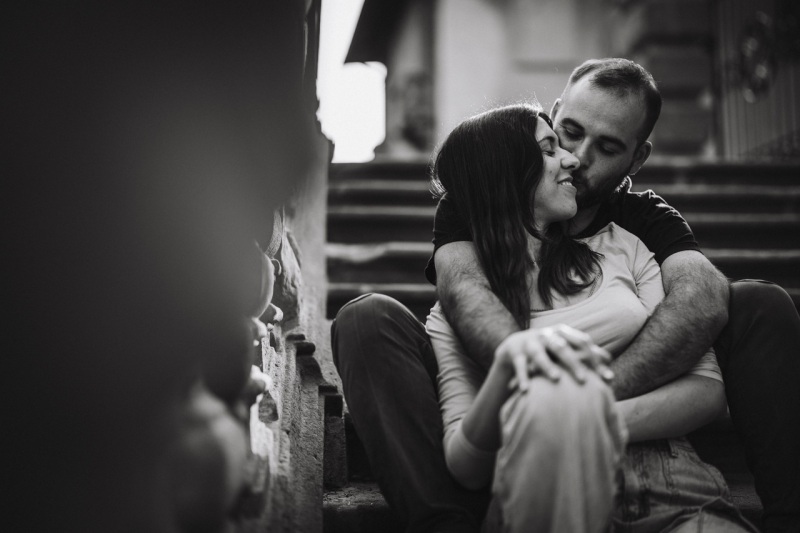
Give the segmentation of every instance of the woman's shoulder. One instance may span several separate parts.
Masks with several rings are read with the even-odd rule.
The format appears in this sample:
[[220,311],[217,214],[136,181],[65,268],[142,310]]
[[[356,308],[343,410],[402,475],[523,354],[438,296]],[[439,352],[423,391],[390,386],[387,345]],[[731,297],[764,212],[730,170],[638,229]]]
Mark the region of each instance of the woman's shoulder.
[[603,250],[598,248],[604,248],[619,249],[627,251],[634,250],[641,244],[641,240],[632,233],[623,228],[614,222],[610,222],[592,236],[583,240],[596,251],[603,253]]

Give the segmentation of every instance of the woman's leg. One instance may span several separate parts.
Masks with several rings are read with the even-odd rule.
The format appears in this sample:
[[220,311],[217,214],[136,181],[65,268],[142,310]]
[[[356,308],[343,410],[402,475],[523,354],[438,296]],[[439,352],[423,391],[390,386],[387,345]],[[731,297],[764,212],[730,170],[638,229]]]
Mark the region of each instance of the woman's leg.
[[751,532],[756,531],[741,515],[737,508],[730,502],[728,488],[721,474],[716,468],[701,461],[692,447],[685,438],[651,441],[630,444],[623,460],[622,473],[623,482],[620,491],[618,504],[614,514],[614,530],[635,533],[655,533],[665,531]]
[[694,515],[688,520],[682,522],[674,528],[667,530],[671,533],[753,533],[756,529],[747,528],[736,522],[732,521],[730,517],[706,511],[700,511]]
[[593,374],[585,385],[579,385],[571,377],[565,375],[556,384],[542,377],[535,378],[527,393],[515,392],[501,410],[502,444],[497,456],[494,485],[495,503],[500,510],[504,531],[519,532],[600,532],[606,529],[613,508],[618,464],[625,445],[625,431],[621,428],[610,389]]

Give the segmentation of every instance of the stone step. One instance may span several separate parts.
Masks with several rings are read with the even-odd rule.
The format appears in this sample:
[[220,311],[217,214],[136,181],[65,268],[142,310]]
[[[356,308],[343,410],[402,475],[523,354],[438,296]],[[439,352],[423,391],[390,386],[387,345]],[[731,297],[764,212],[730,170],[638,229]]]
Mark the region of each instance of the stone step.
[[428,159],[420,158],[415,160],[397,161],[375,160],[363,163],[332,163],[329,167],[329,180],[331,184],[344,179],[368,179],[377,178],[391,180],[408,180],[427,181],[429,176],[428,171]]
[[[394,242],[372,244],[351,244],[327,243],[326,248],[328,278],[331,282],[413,283],[425,282],[424,269],[433,250],[432,243]],[[703,250],[705,255],[727,276],[732,279],[756,278],[769,280],[784,286],[800,286],[800,249],[770,249],[764,250],[742,249],[712,249]]]
[[[327,241],[334,243],[371,243],[391,241],[422,242],[431,240],[435,206],[382,206],[342,205],[328,207]],[[724,213],[684,212],[683,216],[688,222],[702,247],[733,248],[800,248],[800,213]]]
[[[783,213],[800,212],[800,186],[754,185],[664,184],[641,182],[637,179],[632,190],[639,191],[653,189],[671,205],[680,211]],[[435,206],[436,202],[429,189],[427,181],[392,180],[378,179],[348,179],[330,183],[328,201],[329,206],[363,205],[382,206]]]
[[328,206],[349,205],[398,205],[421,206],[436,206],[436,201],[430,191],[427,180],[394,180],[377,178],[365,179],[347,179],[330,182],[328,192]]
[[[323,532],[328,533],[378,533],[402,531],[402,526],[393,514],[371,476],[364,452],[359,443],[352,443],[359,440],[348,417],[346,421],[348,444],[348,466],[351,472],[358,472],[357,478],[344,487],[326,491],[323,497]],[[733,501],[748,519],[759,527],[761,520],[761,503],[754,490],[753,479],[746,466],[743,448],[729,418],[724,418],[694,432],[689,437],[701,458],[719,469],[728,483]]]
[[374,482],[354,482],[342,488],[325,492],[323,496],[323,533],[400,533],[404,532],[404,526],[393,514],[377,486]]
[[[743,162],[707,160],[695,157],[665,156],[654,155],[634,178],[634,183],[649,184],[688,184],[695,185],[704,184],[716,186],[728,184],[796,186],[800,185],[800,160],[776,161],[755,161]],[[404,162],[380,160],[364,163],[338,163],[330,165],[329,178],[331,185],[344,180],[368,180],[372,179],[391,180],[407,180],[425,182],[429,179],[428,158]]]
[[[379,293],[393,297],[405,305],[423,323],[436,299],[435,287],[427,283],[371,283],[367,282],[359,283],[335,282],[329,284],[327,304],[327,318],[332,319],[343,305],[355,297],[368,293]],[[800,309],[800,287],[783,287],[792,299],[796,308]]]

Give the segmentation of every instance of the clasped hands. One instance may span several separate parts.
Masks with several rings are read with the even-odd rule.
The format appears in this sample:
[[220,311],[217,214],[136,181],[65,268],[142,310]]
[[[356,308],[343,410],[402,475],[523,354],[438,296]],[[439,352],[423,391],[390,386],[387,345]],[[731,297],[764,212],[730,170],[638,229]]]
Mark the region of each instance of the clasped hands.
[[514,376],[509,383],[511,388],[519,387],[521,391],[527,390],[534,375],[540,373],[545,377],[553,381],[558,381],[565,370],[579,383],[584,383],[590,372],[594,372],[607,382],[613,379],[613,373],[608,366],[611,360],[609,352],[595,344],[587,334],[566,325],[561,324],[553,327],[537,328],[516,332],[508,336],[495,350],[495,361],[513,371]]

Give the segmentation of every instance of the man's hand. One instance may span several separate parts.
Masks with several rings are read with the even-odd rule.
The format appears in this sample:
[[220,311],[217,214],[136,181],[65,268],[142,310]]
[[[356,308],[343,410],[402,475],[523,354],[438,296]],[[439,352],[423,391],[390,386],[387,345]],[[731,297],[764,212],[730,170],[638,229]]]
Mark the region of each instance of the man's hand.
[[499,345],[495,352],[496,363],[507,365],[514,370],[515,377],[510,386],[518,385],[522,392],[528,388],[532,375],[540,371],[548,378],[554,381],[560,379],[563,369],[569,372],[579,384],[585,382],[588,372],[594,371],[607,382],[613,378],[613,374],[608,365],[612,358],[607,351],[593,343],[587,334],[565,325],[561,324],[554,327],[525,330],[511,334]]

